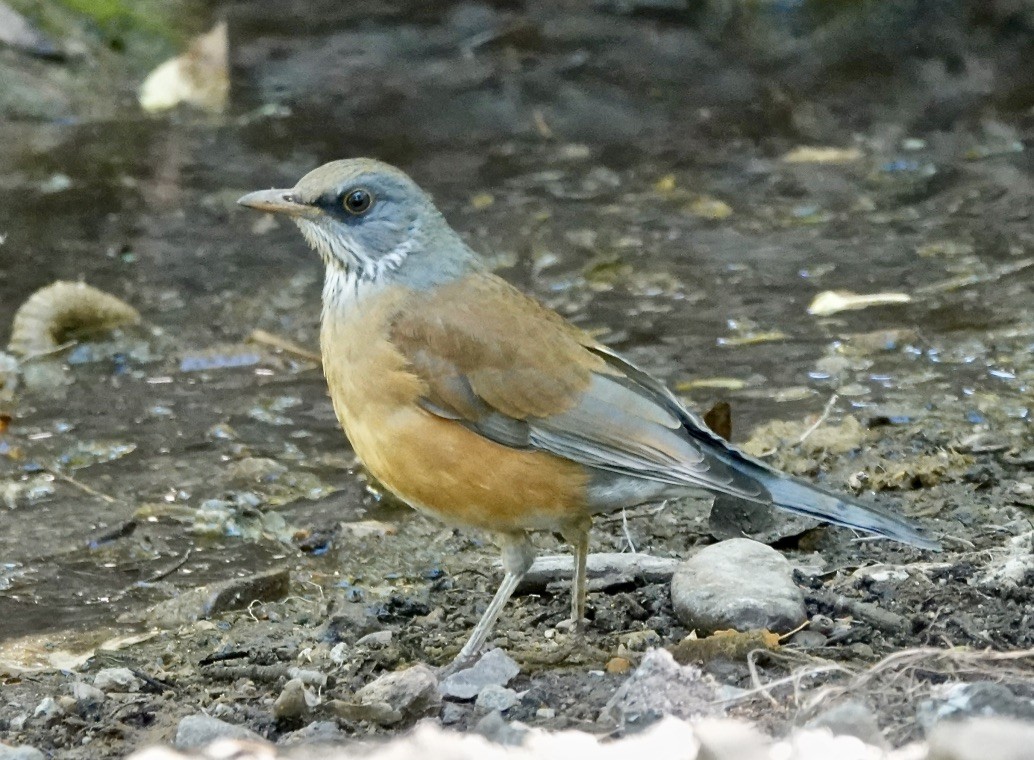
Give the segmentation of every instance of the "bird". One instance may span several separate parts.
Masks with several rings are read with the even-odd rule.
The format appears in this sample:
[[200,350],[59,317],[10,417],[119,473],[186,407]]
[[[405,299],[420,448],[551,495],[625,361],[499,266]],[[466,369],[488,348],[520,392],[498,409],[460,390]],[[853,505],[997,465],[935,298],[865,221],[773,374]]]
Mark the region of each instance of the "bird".
[[535,556],[529,534],[538,530],[558,533],[574,548],[574,566],[570,612],[576,628],[585,616],[587,554],[593,517],[702,490],[765,505],[932,550],[940,545],[901,516],[789,476],[739,450],[713,432],[661,382],[494,273],[450,225],[429,196],[404,171],[375,159],[354,158],[329,162],[307,173],[292,188],[254,191],[238,199],[241,206],[290,218],[325,264],[320,335],[323,368],[336,416],[360,461],[382,485],[413,508],[453,526],[489,531],[501,548],[503,572],[501,584],[452,664],[457,669],[475,660]]

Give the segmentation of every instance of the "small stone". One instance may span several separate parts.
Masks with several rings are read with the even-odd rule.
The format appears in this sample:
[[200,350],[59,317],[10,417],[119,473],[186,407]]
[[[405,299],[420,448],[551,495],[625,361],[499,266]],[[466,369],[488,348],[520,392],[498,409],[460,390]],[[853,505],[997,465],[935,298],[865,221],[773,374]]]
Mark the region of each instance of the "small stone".
[[863,702],[856,700],[850,700],[824,710],[806,723],[804,728],[826,728],[836,735],[844,735],[853,736],[872,746],[886,747],[886,742],[878,725],[875,713]]
[[722,714],[718,705],[715,681],[693,665],[679,666],[667,650],[656,649],[647,652],[638,668],[618,689],[603,709],[599,719],[623,730],[627,727],[640,728],[668,715],[685,718]]
[[45,756],[43,752],[29,745],[20,745],[14,746],[0,743],[0,760],[45,760]]
[[137,678],[129,668],[121,667],[113,667],[99,670],[94,678],[94,686],[105,692],[130,693],[139,691],[142,684],[141,679]]
[[443,696],[458,699],[474,699],[485,688],[490,685],[504,686],[521,671],[519,665],[502,650],[497,648],[486,653],[471,667],[452,674],[442,681],[439,687]]
[[304,685],[309,687],[324,688],[327,686],[328,678],[326,674],[313,670],[292,667],[288,669],[288,678],[300,680]]
[[612,674],[623,674],[627,672],[631,669],[631,662],[627,659],[623,657],[613,657],[606,663],[605,668],[606,672]]
[[654,630],[646,629],[648,630],[635,631],[619,636],[619,645],[624,647],[625,650],[631,652],[644,652],[649,649],[658,647],[661,643],[661,639],[658,633]]
[[356,645],[362,645],[374,649],[387,647],[392,643],[393,633],[391,630],[383,630],[370,633],[363,636],[356,641]]
[[793,635],[789,640],[789,644],[800,649],[811,649],[823,647],[827,644],[827,637],[821,633],[811,630],[802,630]]
[[359,706],[369,715],[369,719],[382,725],[391,725],[407,719],[416,719],[438,714],[442,702],[435,673],[426,665],[420,664],[404,670],[386,674],[360,689],[355,696]]
[[342,744],[349,736],[338,727],[337,723],[333,721],[315,721],[300,729],[286,734],[277,741],[278,745],[290,746],[295,745],[330,744]]
[[303,681],[297,678],[291,678],[285,684],[280,694],[275,701],[273,707],[273,714],[277,719],[291,721],[303,719],[309,715],[313,707],[319,704],[319,698],[315,693],[308,689]]
[[509,724],[497,710],[485,715],[473,728],[473,732],[482,736],[492,742],[505,746],[521,746],[529,731],[525,728]]
[[72,687],[72,695],[80,712],[91,710],[101,705],[106,698],[105,693],[100,689],[84,682],[75,682]]
[[243,726],[228,723],[217,718],[200,713],[182,718],[177,727],[174,744],[177,748],[184,749],[200,748],[220,739],[231,739],[261,742],[265,741],[260,735]]
[[542,720],[553,720],[556,716],[556,711],[554,708],[546,707],[536,709],[535,717]]
[[512,689],[502,686],[491,684],[482,689],[475,701],[475,707],[480,711],[506,711],[518,703],[519,699],[517,693]]
[[63,716],[64,711],[53,697],[44,697],[34,710],[34,717],[42,719],[45,724],[59,719]]
[[280,599],[287,595],[290,581],[289,571],[283,568],[193,589],[155,605],[146,612],[145,621],[152,626],[169,629],[234,610],[245,608],[254,601],[268,602]]
[[671,595],[676,614],[687,627],[706,633],[727,629],[743,631],[762,629],[773,631],[788,631],[798,626],[806,617],[803,594],[793,581],[791,564],[780,553],[761,543],[747,539],[731,539],[705,548],[679,566],[672,580]]
[[975,718],[956,722],[948,722],[937,725],[929,735],[929,753],[926,760],[1029,760],[1034,742],[1034,727],[1031,723],[999,718]]
[[455,702],[444,702],[442,712],[440,718],[443,725],[454,725],[463,721],[471,712],[471,708],[466,704]]
[[970,683],[949,683],[935,690],[933,697],[920,703],[916,713],[917,720],[927,733],[943,721],[958,721],[966,718],[993,717],[1012,718],[1027,721],[1034,721],[1034,700],[1018,696],[1003,684],[992,682],[974,682]]

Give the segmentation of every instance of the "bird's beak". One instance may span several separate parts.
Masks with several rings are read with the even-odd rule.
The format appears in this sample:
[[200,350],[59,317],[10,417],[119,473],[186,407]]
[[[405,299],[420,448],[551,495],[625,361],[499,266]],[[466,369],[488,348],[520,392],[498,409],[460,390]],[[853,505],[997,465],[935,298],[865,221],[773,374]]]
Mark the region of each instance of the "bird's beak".
[[240,198],[237,202],[242,206],[270,213],[278,213],[293,217],[311,217],[318,213],[318,209],[310,205],[298,201],[292,189],[271,189],[248,193]]

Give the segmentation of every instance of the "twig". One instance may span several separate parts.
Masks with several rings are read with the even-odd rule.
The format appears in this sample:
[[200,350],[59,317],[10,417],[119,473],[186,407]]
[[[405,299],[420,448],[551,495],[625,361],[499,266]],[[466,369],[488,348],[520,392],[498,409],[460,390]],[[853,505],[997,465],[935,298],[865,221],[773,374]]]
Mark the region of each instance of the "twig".
[[152,584],[163,579],[176,572],[186,564],[192,552],[192,547],[188,547],[181,558],[175,563],[165,569],[160,571],[143,581],[139,581],[138,585]]
[[636,553],[637,551],[631,536],[627,519],[626,510],[622,507],[622,526],[625,538],[629,548],[632,553]]
[[320,355],[301,346],[288,339],[260,329],[254,329],[247,338],[248,342],[264,345],[280,350],[317,363],[321,363],[322,359]]
[[838,394],[833,394],[827,402],[822,412],[819,417],[800,437],[796,442],[796,445],[800,445],[826,421],[838,399]]
[[53,467],[44,467],[44,471],[92,496],[99,498],[110,505],[119,503],[117,499],[109,495],[99,491],[88,485],[77,480]]

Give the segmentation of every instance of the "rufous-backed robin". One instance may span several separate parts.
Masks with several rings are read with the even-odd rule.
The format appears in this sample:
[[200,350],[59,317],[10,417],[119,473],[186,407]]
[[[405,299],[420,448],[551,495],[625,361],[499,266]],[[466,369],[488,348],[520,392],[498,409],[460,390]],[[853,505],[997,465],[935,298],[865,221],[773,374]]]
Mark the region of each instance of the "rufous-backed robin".
[[372,159],[329,162],[306,175],[291,189],[259,191],[241,197],[241,205],[290,217],[325,263],[321,341],[324,368],[336,414],[360,460],[379,481],[408,504],[447,523],[483,529],[498,536],[505,574],[498,590],[456,660],[466,663],[480,651],[501,611],[534,559],[528,531],[556,531],[572,544],[576,556],[571,611],[574,622],[584,614],[588,536],[593,516],[702,489],[772,506],[926,548],[938,546],[902,518],[796,480],[739,451],[712,432],[660,382],[492,273],[449,225],[427,195],[401,170]]

